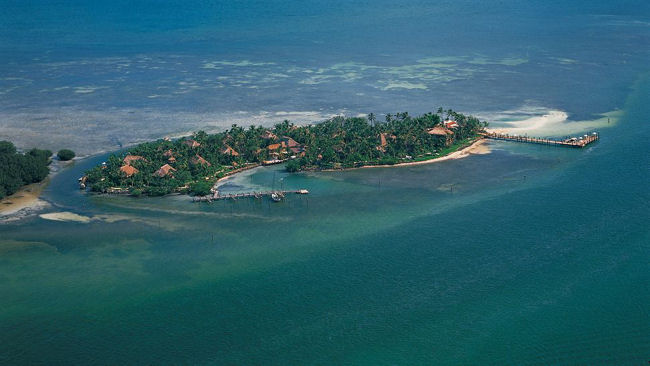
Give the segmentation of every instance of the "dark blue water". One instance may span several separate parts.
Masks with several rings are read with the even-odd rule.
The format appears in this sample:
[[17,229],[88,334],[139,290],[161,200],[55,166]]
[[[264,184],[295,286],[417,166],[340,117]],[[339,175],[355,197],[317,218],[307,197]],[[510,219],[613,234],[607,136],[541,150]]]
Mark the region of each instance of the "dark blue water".
[[5,1],[0,19],[0,109],[4,116],[0,138],[12,137],[21,147],[42,144],[56,148],[67,144],[86,154],[165,135],[204,129],[215,130],[231,124],[270,123],[287,118],[297,121],[319,120],[333,114],[424,112],[443,106],[487,116],[500,112],[531,109],[566,111],[575,121],[620,108],[632,82],[647,68],[650,12],[644,0],[622,4],[603,1],[524,3],[513,1],[485,4],[466,1],[423,2],[419,1],[393,2],[380,0],[371,2],[205,1],[189,3],[179,1],[151,2],[108,1],[28,2]]

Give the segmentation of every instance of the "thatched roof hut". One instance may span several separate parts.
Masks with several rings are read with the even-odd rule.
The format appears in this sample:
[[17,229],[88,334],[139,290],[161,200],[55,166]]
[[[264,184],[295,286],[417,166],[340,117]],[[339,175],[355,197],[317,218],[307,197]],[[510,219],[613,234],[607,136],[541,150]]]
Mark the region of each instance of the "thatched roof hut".
[[427,130],[427,133],[431,135],[445,136],[449,135],[453,135],[453,131],[452,131],[445,127],[439,126],[435,127]]
[[141,160],[147,160],[143,157],[138,155],[128,155],[124,157],[123,161],[125,165],[129,165],[132,163],[130,162]]
[[138,169],[137,169],[130,165],[125,165],[120,168],[120,170],[127,176],[125,177],[129,177],[139,172]]
[[177,170],[168,164],[165,164],[155,172],[154,171],[154,175],[156,175],[160,177],[164,177],[169,175],[173,172]]

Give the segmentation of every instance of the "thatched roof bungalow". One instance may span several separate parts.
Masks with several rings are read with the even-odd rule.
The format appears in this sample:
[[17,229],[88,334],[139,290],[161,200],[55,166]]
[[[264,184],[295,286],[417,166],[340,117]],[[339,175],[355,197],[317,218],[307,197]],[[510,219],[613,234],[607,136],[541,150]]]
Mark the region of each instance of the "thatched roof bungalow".
[[436,126],[436,127],[428,129],[427,132],[430,135],[445,136],[449,135],[453,135],[454,132],[445,127],[440,126]]
[[189,162],[195,165],[200,165],[211,166],[211,163],[204,159],[204,158],[197,154],[196,156],[191,158]]
[[165,164],[155,172],[154,171],[154,175],[159,176],[157,177],[173,176],[172,172],[176,171],[177,170],[168,164]]
[[182,142],[187,145],[189,147],[193,149],[194,148],[196,148],[202,145],[198,142],[192,139],[189,139]]
[[239,153],[231,147],[230,146],[226,146],[225,148],[221,150],[221,153],[227,155],[235,156],[239,156]]
[[128,155],[124,157],[123,161],[125,165],[129,165],[132,163],[130,162],[141,160],[145,161],[147,160],[143,157],[138,155]]
[[121,167],[120,170],[122,172],[127,176],[125,177],[129,177],[139,172],[138,169],[137,169],[130,165],[125,165]]
[[261,136],[262,139],[271,140],[273,140],[277,138],[277,137],[275,134],[268,130],[266,130]]
[[396,140],[396,136],[391,134],[391,135],[386,134],[388,133],[382,133],[379,135],[380,141],[380,146],[379,144],[376,148],[378,151],[385,152],[385,149],[388,144],[387,139],[387,137],[393,139],[391,140]]
[[295,147],[299,147],[300,145],[299,143],[290,137],[286,136],[283,136],[282,141],[284,147],[288,147],[290,148]]

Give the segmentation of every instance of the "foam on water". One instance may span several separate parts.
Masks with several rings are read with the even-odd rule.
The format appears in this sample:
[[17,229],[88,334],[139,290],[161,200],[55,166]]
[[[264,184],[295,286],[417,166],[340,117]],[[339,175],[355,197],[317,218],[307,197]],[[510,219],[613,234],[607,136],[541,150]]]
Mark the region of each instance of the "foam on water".
[[517,110],[512,110],[484,115],[480,113],[478,114],[490,122],[490,128],[487,130],[501,133],[514,134],[544,137],[554,137],[572,135],[604,129],[615,126],[622,114],[621,110],[602,113],[597,119],[577,121],[570,120],[568,113],[558,110],[547,109],[542,107],[527,107]]

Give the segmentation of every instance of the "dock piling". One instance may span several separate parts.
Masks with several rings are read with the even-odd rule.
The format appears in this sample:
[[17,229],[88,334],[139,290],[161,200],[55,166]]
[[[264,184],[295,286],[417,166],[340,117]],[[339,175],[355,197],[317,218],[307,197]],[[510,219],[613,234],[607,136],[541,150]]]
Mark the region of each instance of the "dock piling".
[[599,140],[599,135],[596,131],[591,134],[580,137],[567,138],[563,140],[555,140],[548,138],[543,138],[523,136],[505,134],[493,132],[480,134],[486,138],[498,140],[518,142],[526,143],[541,144],[550,146],[583,148],[592,143]]
[[298,190],[262,191],[258,192],[254,191],[250,192],[246,192],[231,194],[222,194],[217,191],[213,195],[205,196],[196,196],[192,198],[192,202],[209,202],[223,200],[229,200],[234,203],[240,198],[251,198],[260,199],[264,196],[270,196],[274,193],[282,198],[285,198],[287,194],[297,194],[304,195],[309,193],[309,191],[305,189],[300,189]]

